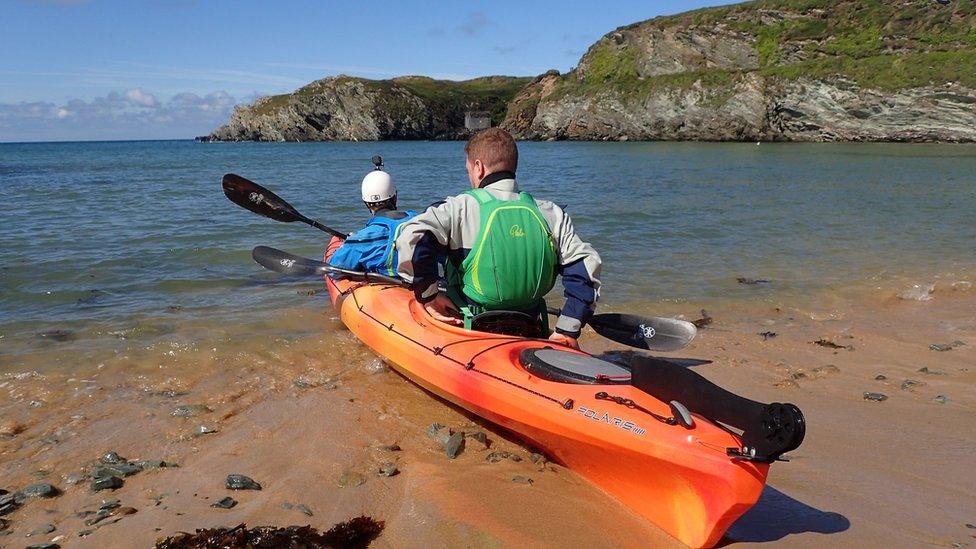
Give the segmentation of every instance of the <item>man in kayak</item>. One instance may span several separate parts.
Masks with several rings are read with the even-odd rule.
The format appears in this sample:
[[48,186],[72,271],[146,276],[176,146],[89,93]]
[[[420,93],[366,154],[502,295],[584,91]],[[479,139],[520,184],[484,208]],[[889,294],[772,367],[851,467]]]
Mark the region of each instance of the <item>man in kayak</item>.
[[382,157],[374,156],[375,169],[366,175],[362,181],[361,192],[363,202],[372,215],[364,228],[348,236],[344,241],[336,236],[331,239],[325,256],[328,263],[335,267],[356,271],[373,272],[395,277],[397,264],[396,251],[393,244],[404,222],[416,215],[416,212],[397,210],[397,191],[391,176],[382,169]]
[[[471,318],[486,311],[511,310],[538,317],[547,327],[544,297],[553,286],[557,274],[561,276],[566,300],[550,339],[575,347],[583,325],[593,313],[599,295],[601,259],[593,247],[577,236],[570,218],[560,207],[549,201],[536,200],[526,192],[520,192],[516,179],[518,156],[516,143],[509,133],[498,128],[489,128],[474,135],[465,146],[467,172],[472,189],[434,205],[402,225],[396,244],[399,256],[398,275],[412,284],[416,297],[436,320],[470,327]],[[445,256],[447,292],[438,291],[438,258]]]

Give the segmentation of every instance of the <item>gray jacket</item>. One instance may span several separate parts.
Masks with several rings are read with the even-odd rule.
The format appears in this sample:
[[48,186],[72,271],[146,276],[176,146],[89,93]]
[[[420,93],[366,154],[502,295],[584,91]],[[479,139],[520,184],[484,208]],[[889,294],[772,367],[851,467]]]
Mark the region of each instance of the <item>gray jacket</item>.
[[[399,276],[413,285],[418,301],[429,302],[437,293],[437,259],[445,253],[462,260],[477,241],[480,226],[479,203],[472,195],[461,194],[429,207],[423,212],[403,224],[396,245],[399,261],[397,270]],[[594,311],[600,288],[601,259],[593,247],[577,235],[570,218],[560,207],[549,201],[535,200],[553,235],[558,255],[558,272],[561,276],[566,301],[555,327],[557,332],[578,337],[583,324]],[[514,178],[499,179],[483,187],[495,197],[502,200],[517,200],[519,189]]]

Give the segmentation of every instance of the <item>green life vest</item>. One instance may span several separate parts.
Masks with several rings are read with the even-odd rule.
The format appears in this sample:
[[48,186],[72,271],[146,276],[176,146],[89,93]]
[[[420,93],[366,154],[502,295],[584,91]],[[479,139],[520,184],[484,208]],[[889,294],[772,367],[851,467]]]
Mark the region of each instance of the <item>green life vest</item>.
[[543,298],[553,287],[556,276],[557,254],[554,240],[549,227],[530,193],[520,192],[518,200],[510,201],[497,199],[485,189],[473,189],[465,192],[479,201],[480,219],[478,239],[464,260],[458,265],[448,261],[446,271],[450,295],[457,305],[471,309],[476,314],[485,311],[498,310],[535,311],[542,305],[544,310]]

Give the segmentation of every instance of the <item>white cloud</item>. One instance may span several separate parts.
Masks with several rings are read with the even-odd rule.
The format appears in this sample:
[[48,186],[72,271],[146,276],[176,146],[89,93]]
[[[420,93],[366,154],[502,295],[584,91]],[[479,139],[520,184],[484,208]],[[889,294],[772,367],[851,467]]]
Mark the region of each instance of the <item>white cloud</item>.
[[73,99],[61,104],[45,102],[0,103],[0,141],[100,139],[190,138],[206,134],[228,121],[235,105],[242,103],[224,91],[217,91],[201,96],[191,92],[178,93],[164,102],[140,87],[119,92],[115,91],[88,101]]
[[132,104],[149,108],[154,108],[158,105],[155,97],[151,94],[148,94],[137,88],[135,89],[131,89],[125,92],[124,96]]

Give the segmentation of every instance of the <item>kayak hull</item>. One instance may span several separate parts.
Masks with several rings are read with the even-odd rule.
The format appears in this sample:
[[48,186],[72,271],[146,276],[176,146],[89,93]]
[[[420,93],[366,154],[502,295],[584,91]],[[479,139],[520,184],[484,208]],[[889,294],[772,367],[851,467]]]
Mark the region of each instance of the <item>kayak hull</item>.
[[[434,321],[406,288],[327,279],[330,295],[343,323],[364,343],[414,383],[464,409],[519,435],[691,548],[710,547],[718,543],[727,528],[758,500],[767,476],[768,464],[731,459],[724,450],[741,446],[737,436],[697,416],[692,429],[662,421],[671,416],[670,406],[627,384],[575,384],[550,381],[531,374],[520,364],[519,357],[524,350],[555,346],[552,342],[469,331]],[[596,397],[599,392],[632,400],[641,410]]]

